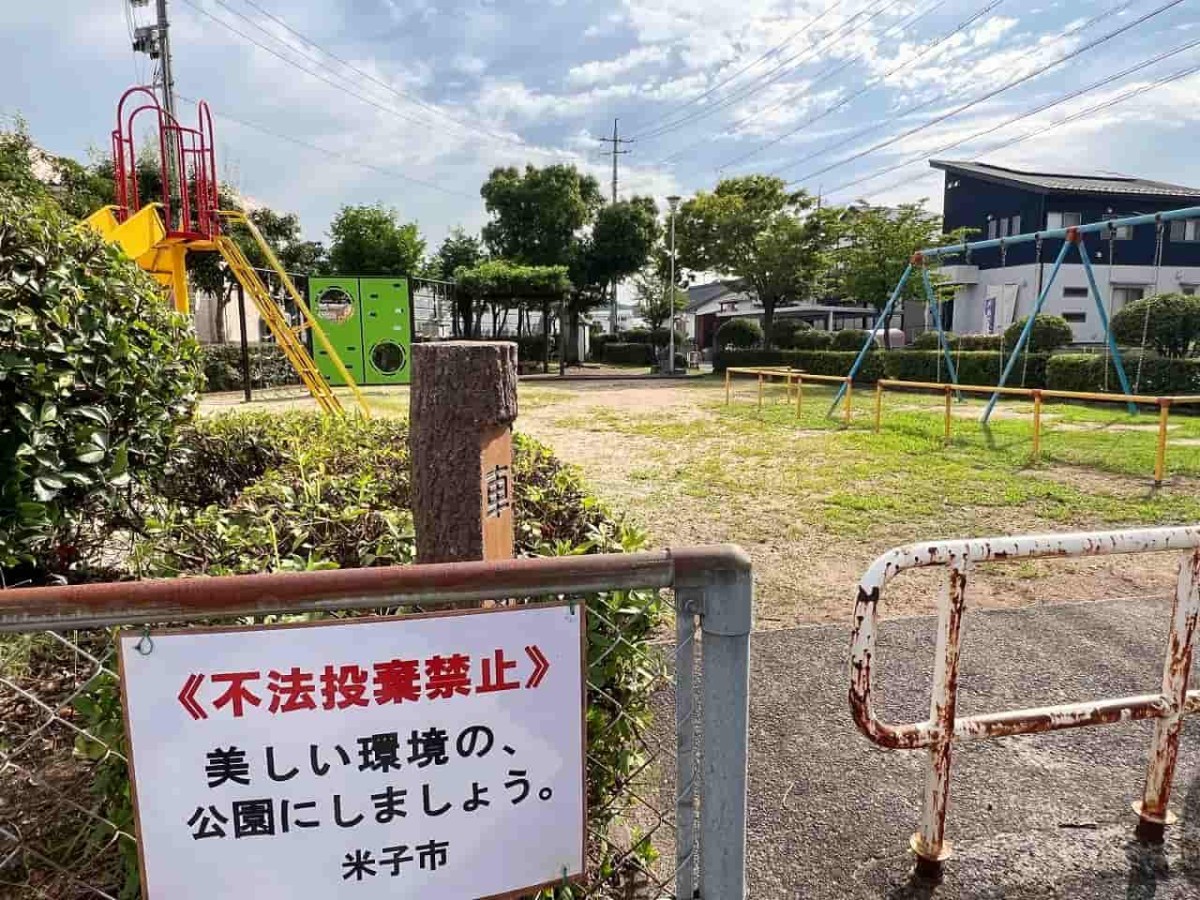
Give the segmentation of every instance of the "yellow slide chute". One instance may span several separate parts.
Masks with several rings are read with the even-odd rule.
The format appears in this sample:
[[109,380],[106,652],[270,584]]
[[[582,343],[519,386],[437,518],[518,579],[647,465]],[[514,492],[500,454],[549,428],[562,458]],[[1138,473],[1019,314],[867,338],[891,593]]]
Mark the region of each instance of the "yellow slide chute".
[[224,235],[216,235],[212,241],[169,237],[156,204],[151,203],[120,223],[116,215],[117,207],[104,207],[87,218],[86,223],[109,241],[116,244],[162,285],[172,291],[175,308],[186,315],[190,310],[185,261],[188,250],[219,252],[254,305],[305,387],[324,412],[343,412],[342,405],[326,379],[320,374],[301,336],[305,330],[311,330],[315,341],[326,351],[351,391],[363,415],[370,415],[365,398],[309,310],[304,299],[254,224],[241,212],[221,211],[221,218],[245,227],[251,235],[271,268],[303,317],[302,325],[293,328],[263,281],[234,241]]

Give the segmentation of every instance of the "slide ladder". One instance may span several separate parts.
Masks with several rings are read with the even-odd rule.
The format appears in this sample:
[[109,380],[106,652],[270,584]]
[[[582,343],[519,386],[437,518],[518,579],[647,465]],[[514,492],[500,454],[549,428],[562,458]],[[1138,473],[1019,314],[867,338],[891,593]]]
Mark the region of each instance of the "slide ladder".
[[216,236],[214,244],[248,295],[306,388],[325,412],[342,412],[342,406],[329,383],[318,370],[301,337],[305,331],[311,331],[315,343],[324,349],[345,383],[350,389],[363,415],[369,417],[370,411],[365,398],[294,284],[257,228],[242,212],[222,210],[221,216],[246,228],[303,317],[302,325],[293,327],[261,278],[234,241],[225,235]]

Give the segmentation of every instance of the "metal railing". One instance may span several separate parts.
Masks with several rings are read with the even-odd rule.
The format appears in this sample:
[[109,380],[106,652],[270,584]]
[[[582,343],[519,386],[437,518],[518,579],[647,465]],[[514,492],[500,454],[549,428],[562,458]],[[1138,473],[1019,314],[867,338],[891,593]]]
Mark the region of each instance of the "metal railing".
[[[589,828],[590,853],[604,858],[572,897],[731,900],[745,896],[746,772],[752,579],[748,557],[737,547],[722,546],[641,553],[98,584],[0,591],[0,895],[15,887],[19,896],[55,898],[116,898],[135,840],[131,817],[115,816],[94,800],[96,779],[128,774],[122,736],[90,727],[80,707],[96,701],[97,685],[117,686],[114,628],[298,614],[314,617],[502,601],[515,598],[576,597],[616,590],[673,589],[676,613],[674,639],[640,646],[637,664],[661,674],[654,686],[674,695],[674,721],[633,728],[630,752],[642,756],[631,772],[617,773],[617,796],[605,799],[616,814],[606,829]],[[616,637],[607,654],[625,640],[620,622],[597,621]],[[623,717],[625,708],[612,696],[601,697]],[[604,617],[597,603],[588,605],[588,616]],[[605,763],[589,754],[588,772]],[[602,691],[589,677],[589,696]]]
[[780,378],[784,380],[790,403],[794,384],[795,392],[795,410],[797,418],[802,415],[804,395],[804,383],[832,383],[839,384],[845,393],[845,407],[843,411],[843,423],[849,427],[853,417],[853,383],[849,377],[812,374],[786,366],[769,366],[765,367],[727,367],[725,371],[725,405],[730,405],[733,396],[732,387],[732,375],[757,375],[757,406],[760,411],[763,406],[765,384],[773,379]]
[[[1008,537],[907,545],[887,552],[873,563],[859,584],[850,654],[850,709],[857,728],[875,744],[890,749],[929,749],[929,760],[919,829],[910,844],[917,857],[917,874],[937,878],[949,853],[944,837],[952,748],[955,743],[1137,720],[1156,719],[1147,778],[1138,810],[1137,837],[1148,842],[1160,842],[1169,819],[1168,805],[1183,715],[1200,709],[1200,691],[1188,691],[1194,633],[1200,613],[1200,526],[1042,536]],[[960,637],[969,573],[973,564],[1045,557],[1072,557],[1190,550],[1181,562],[1160,693],[960,717],[956,715]],[[878,609],[886,585],[903,571],[928,566],[946,566],[950,572],[940,598],[930,717],[926,721],[901,725],[884,724],[874,714],[872,702],[872,675],[875,668]]]
[[880,433],[882,425],[883,392],[889,388],[904,390],[926,390],[944,394],[944,439],[949,442],[952,432],[952,395],[961,393],[996,394],[1029,398],[1033,403],[1032,419],[1033,429],[1031,455],[1035,461],[1040,459],[1043,424],[1043,400],[1051,399],[1149,405],[1159,409],[1157,429],[1154,475],[1155,486],[1161,486],[1165,480],[1169,419],[1171,406],[1200,405],[1200,395],[1183,395],[1167,396],[1123,394],[1045,389],[968,385],[888,379],[880,379],[875,383],[874,432]]

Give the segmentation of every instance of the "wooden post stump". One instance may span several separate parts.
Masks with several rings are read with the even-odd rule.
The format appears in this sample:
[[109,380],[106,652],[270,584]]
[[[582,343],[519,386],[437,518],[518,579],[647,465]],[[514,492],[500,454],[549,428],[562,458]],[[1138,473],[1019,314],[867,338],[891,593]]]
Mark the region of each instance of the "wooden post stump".
[[513,554],[512,423],[517,415],[517,346],[509,342],[452,341],[414,344],[410,420],[412,499],[418,563],[509,559]]

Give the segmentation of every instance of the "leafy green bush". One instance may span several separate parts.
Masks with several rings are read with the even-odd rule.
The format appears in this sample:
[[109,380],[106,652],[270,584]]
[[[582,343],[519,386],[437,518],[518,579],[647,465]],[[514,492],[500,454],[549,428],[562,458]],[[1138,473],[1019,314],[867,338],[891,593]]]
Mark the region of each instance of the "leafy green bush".
[[[728,350],[717,353],[714,360],[714,371],[723,372],[726,367],[782,366],[788,365],[812,374],[833,375],[846,375],[857,354],[849,351],[768,351],[757,349],[744,351]],[[869,352],[855,380],[870,383],[882,377],[900,380],[942,382],[949,380],[943,355],[938,351],[906,350],[885,351],[877,349]],[[998,382],[1002,364],[1002,354],[983,351],[964,352],[954,351],[954,360],[962,384],[994,385]],[[1046,368],[1049,354],[1022,354],[1009,381],[1013,386],[1046,387]]]
[[794,333],[792,340],[792,349],[805,350],[826,350],[831,348],[832,342],[832,334],[826,330],[810,329]]
[[[1146,354],[1126,353],[1123,357],[1124,366],[1132,388],[1137,382],[1137,392],[1150,395],[1200,394],[1200,359],[1177,359]],[[1121,392],[1120,383],[1112,359],[1108,360],[1108,378],[1105,382],[1105,357],[1101,354],[1057,354],[1051,357],[1047,369],[1047,388],[1059,390]],[[1141,378],[1138,382],[1139,359],[1141,363]]]
[[639,343],[643,344],[652,342],[651,332],[648,328],[640,327],[619,332],[617,342],[624,343]]
[[[1071,343],[1074,337],[1070,324],[1060,316],[1044,314],[1039,314],[1036,318],[1027,344],[1021,352],[1052,352]],[[1003,335],[1004,346],[1008,348],[1016,347],[1021,333],[1028,319],[1028,315],[1008,326]]]
[[833,332],[831,346],[834,351],[859,351],[867,339],[869,332],[861,329],[844,329]]
[[[667,328],[661,327],[650,332],[650,342],[656,347],[667,347],[669,343],[670,333]],[[675,331],[675,347],[679,348],[684,346],[688,343],[688,339],[685,333],[677,329]]]
[[610,342],[604,344],[602,362],[610,364],[653,365],[655,361],[655,350],[654,345],[647,343],[622,343]]
[[[939,348],[938,334],[936,330],[927,330],[917,335],[910,345],[910,349],[917,350],[935,350]],[[956,345],[958,338],[953,332],[946,331],[944,335],[948,345],[952,347]]]
[[1147,348],[1152,348],[1163,356],[1175,358],[1186,357],[1200,338],[1200,297],[1172,293],[1137,300],[1127,305],[1112,316],[1111,327],[1114,335],[1120,344],[1142,348],[1144,334]]
[[[297,413],[283,416],[241,414],[200,421],[182,437],[194,475],[163,508],[136,551],[131,567],[148,576],[196,575],[382,565],[412,560],[413,547],[406,422],[384,419],[364,420]],[[643,736],[650,723],[652,690],[666,671],[663,660],[649,645],[662,627],[666,603],[658,591],[614,591],[588,596],[587,672],[588,794],[589,828],[603,834],[623,806],[616,799],[647,764]],[[522,556],[630,552],[644,547],[645,534],[615,518],[585,490],[577,471],[559,462],[545,446],[518,434],[514,443],[514,511],[517,553]],[[132,814],[125,763],[82,736],[74,753],[60,760],[63,766],[95,765],[91,779],[100,814],[131,832]],[[118,690],[112,678],[95,678],[75,703],[78,725],[125,752]],[[137,859],[129,852],[124,883],[104,886],[130,899],[138,895]],[[228,485],[222,500],[212,504],[207,481]],[[621,863],[602,849],[598,863],[604,871]],[[633,851],[644,860],[655,852],[647,840]]]
[[1001,352],[1005,345],[1003,334],[967,334],[958,336],[954,346],[964,351],[978,351]]
[[544,358],[546,343],[545,338],[540,334],[524,335],[512,339],[518,344],[518,360],[528,362],[541,362]]
[[[943,354],[936,350],[903,350],[886,353],[886,365],[889,378],[914,381],[946,382],[950,380]],[[980,385],[997,385],[1006,357],[997,352],[953,350],[952,356],[961,384]],[[1046,387],[1046,367],[1050,354],[1022,353],[1008,381],[1009,386]]]
[[796,319],[778,319],[773,322],[771,330],[771,345],[778,349],[796,349],[796,337],[801,333],[811,330],[811,326],[807,323]]
[[187,320],[173,312],[155,282],[112,245],[47,202],[27,201],[0,193],[0,567],[29,566],[40,574],[68,574],[88,555],[88,545],[106,539],[112,517],[125,506],[134,482],[153,477],[166,464],[176,426],[191,417],[199,386],[199,351]]
[[592,334],[589,339],[589,354],[591,359],[598,362],[603,359],[604,347],[609,343],[615,343],[619,341],[617,336],[605,333]]
[[[714,371],[720,373],[728,367],[747,367],[790,366],[809,374],[837,376],[845,376],[849,371],[858,353],[837,351],[775,350],[752,349],[748,350],[722,350],[714,356]],[[865,357],[855,380],[870,383],[885,376],[885,353],[873,350]]]
[[764,335],[760,325],[756,320],[740,318],[732,318],[721,325],[718,329],[715,336],[715,348],[720,349],[730,347],[745,349],[757,346],[762,344]]
[[[202,344],[201,352],[205,386],[204,390],[210,392],[243,390],[241,349],[239,344]],[[299,378],[283,351],[277,344],[264,342],[248,345],[252,389],[265,389],[300,383]]]

